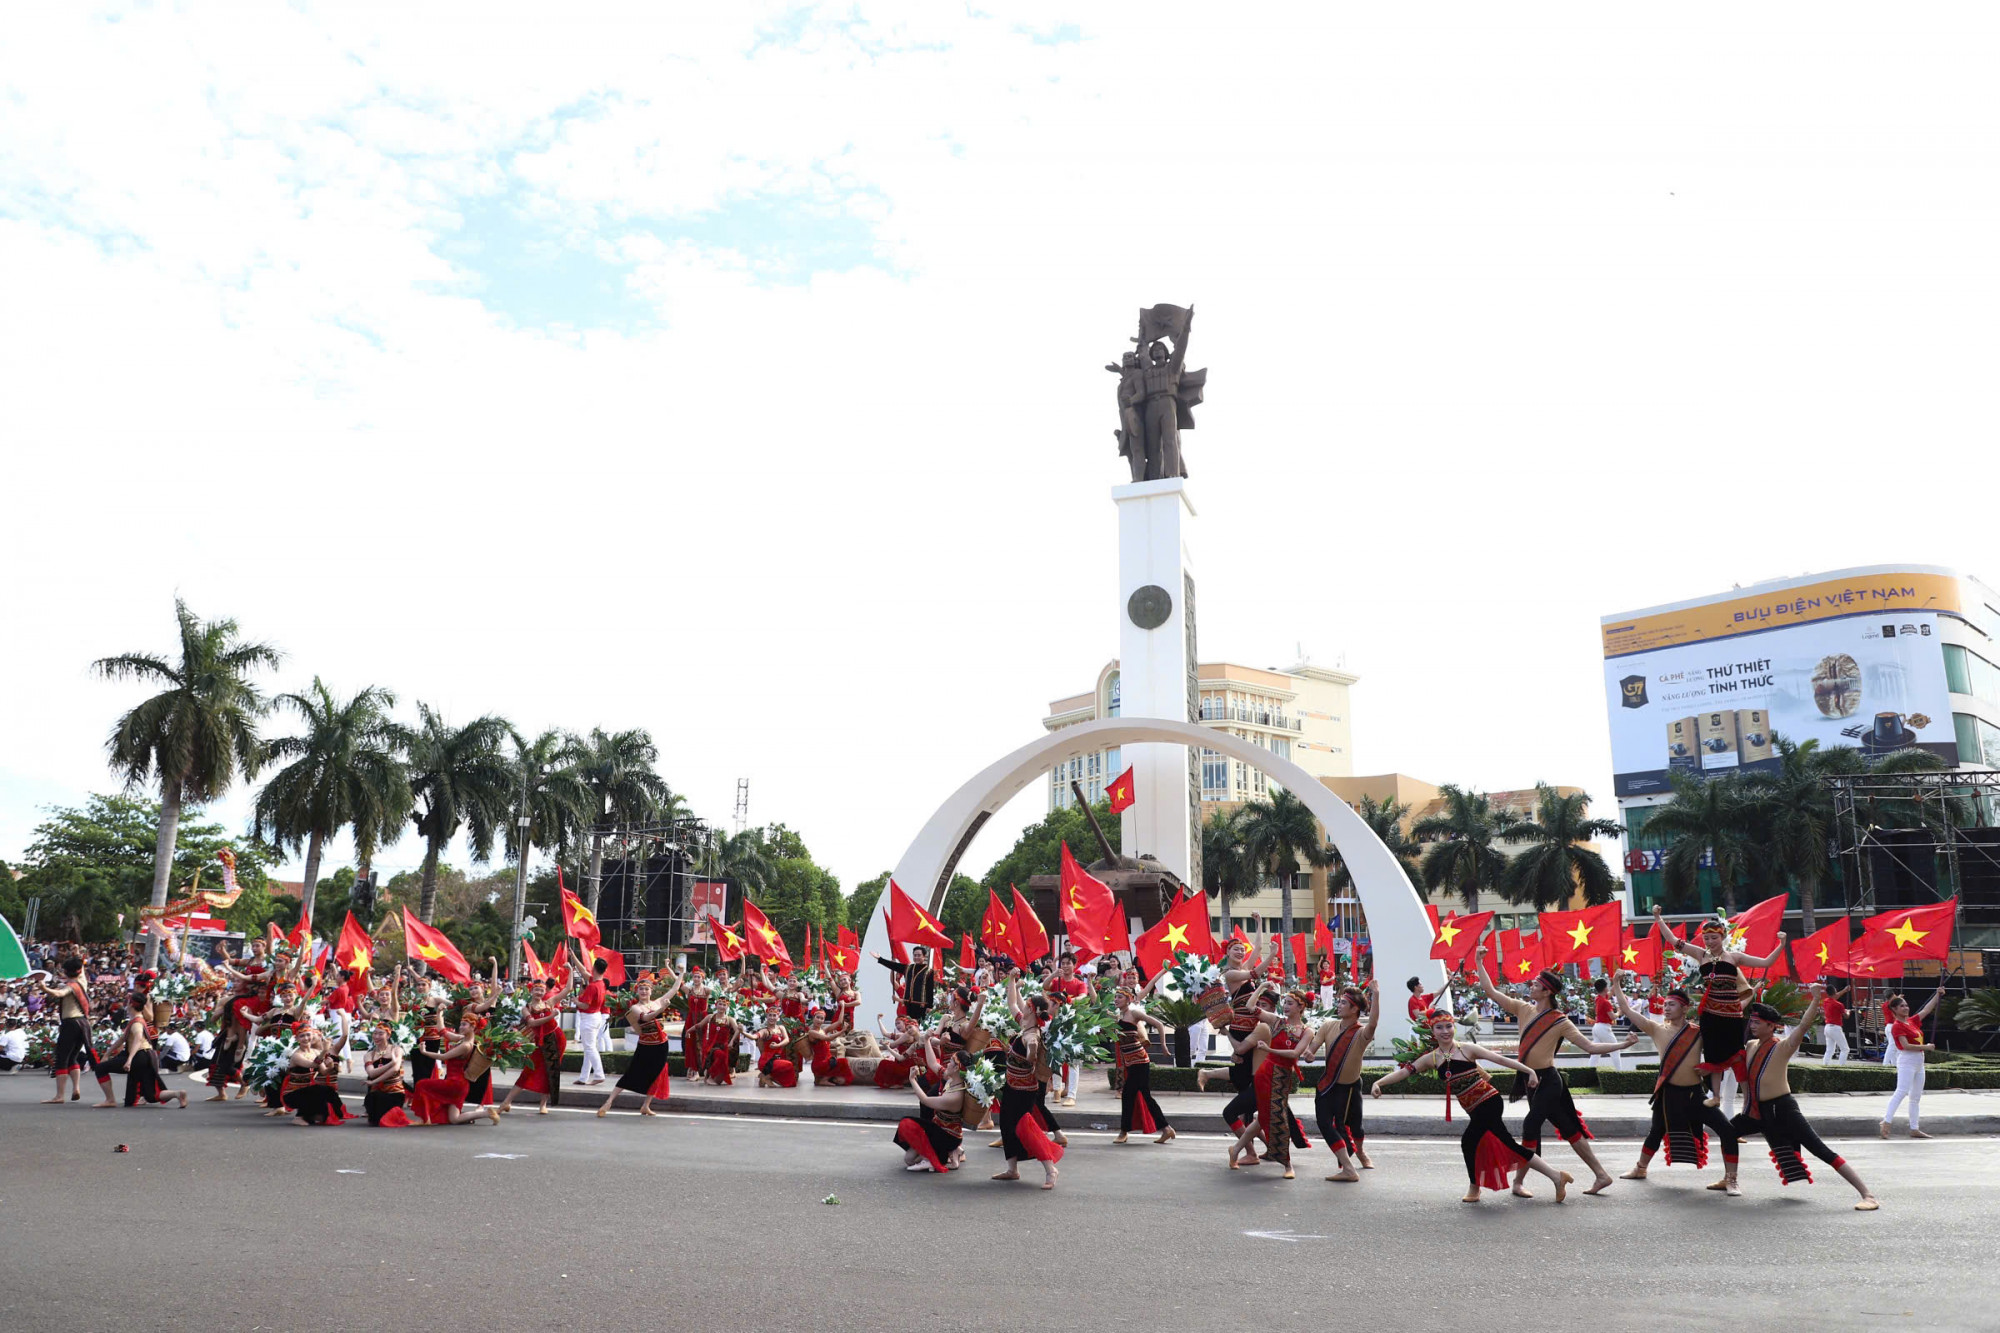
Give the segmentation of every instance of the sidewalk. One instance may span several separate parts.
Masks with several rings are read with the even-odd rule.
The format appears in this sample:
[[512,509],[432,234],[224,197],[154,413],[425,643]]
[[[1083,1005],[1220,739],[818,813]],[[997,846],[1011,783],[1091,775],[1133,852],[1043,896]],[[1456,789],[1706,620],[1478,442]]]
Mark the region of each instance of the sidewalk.
[[[913,1113],[914,1098],[905,1091],[881,1091],[872,1086],[815,1088],[807,1076],[796,1089],[757,1088],[755,1073],[746,1073],[732,1086],[714,1087],[675,1078],[670,1100],[655,1105],[670,1113],[893,1122]],[[1456,1137],[1465,1121],[1456,1107],[1448,1124],[1440,1095],[1390,1095],[1368,1100],[1364,1114],[1367,1134],[1378,1137]],[[1938,1090],[1924,1094],[1921,1125],[1931,1135],[2000,1135],[2000,1091]],[[1887,1093],[1800,1094],[1800,1108],[1823,1137],[1875,1137]],[[1575,1101],[1596,1139],[1644,1139],[1652,1112],[1646,1097],[1605,1095],[1579,1090]],[[1222,1133],[1220,1114],[1229,1096],[1227,1088],[1209,1093],[1158,1093],[1157,1099],[1169,1119],[1185,1132]],[[1059,1120],[1072,1127],[1117,1129],[1120,1109],[1119,1097],[1102,1088],[1100,1072],[1097,1090],[1080,1090],[1074,1107],[1056,1107]],[[640,1100],[631,1093],[616,1094],[615,1079],[594,1087],[578,1087],[567,1074],[562,1081],[562,1106],[597,1109],[608,1092],[619,1096],[614,1109],[636,1110]],[[1290,1103],[1310,1134],[1314,1134],[1312,1096],[1295,1096]],[[494,1071],[494,1097],[497,1102],[511,1088],[515,1071]],[[365,1090],[359,1076],[343,1076],[340,1091],[357,1097]],[[535,1106],[534,1098],[524,1093],[516,1108]],[[1524,1103],[1517,1103],[1506,1116],[1517,1121]],[[1896,1138],[1906,1134],[1899,1114]]]

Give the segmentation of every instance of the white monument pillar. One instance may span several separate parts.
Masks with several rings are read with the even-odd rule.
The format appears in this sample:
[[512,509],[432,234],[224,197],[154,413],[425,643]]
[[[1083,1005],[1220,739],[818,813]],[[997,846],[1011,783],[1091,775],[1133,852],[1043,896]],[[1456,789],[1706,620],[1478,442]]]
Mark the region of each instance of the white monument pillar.
[[[1120,715],[1194,722],[1195,616],[1192,569],[1185,534],[1194,515],[1183,478],[1133,483],[1114,487],[1111,493],[1119,511]],[[1126,856],[1150,855],[1186,883],[1196,880],[1198,801],[1198,761],[1186,746],[1149,743],[1124,746],[1121,758],[1134,770],[1135,804],[1121,813],[1121,847]]]

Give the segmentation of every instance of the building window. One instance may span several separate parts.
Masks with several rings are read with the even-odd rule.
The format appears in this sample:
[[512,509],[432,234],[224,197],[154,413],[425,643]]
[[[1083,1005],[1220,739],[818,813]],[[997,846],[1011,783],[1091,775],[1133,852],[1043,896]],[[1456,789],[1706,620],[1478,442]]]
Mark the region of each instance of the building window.
[[1115,672],[1110,676],[1107,686],[1107,715],[1114,718],[1121,716],[1122,696],[1122,673]]
[[1225,799],[1229,785],[1229,765],[1227,760],[1215,751],[1204,749],[1202,753],[1202,785],[1204,797],[1208,799]]
[[2000,729],[1972,715],[1954,713],[1953,718],[1960,763],[2000,768]]
[[1107,774],[1114,777],[1123,773],[1122,747],[1114,747],[1106,752],[1105,762]]
[[1087,756],[1087,771],[1093,785],[1096,785],[1102,774],[1102,763],[1103,757],[1101,753],[1094,752]]
[[1946,644],[1943,648],[1948,690],[2000,705],[2000,668],[1978,654],[1960,645]]
[[1285,738],[1273,738],[1270,747],[1274,754],[1281,758],[1289,760],[1291,756],[1291,742]]

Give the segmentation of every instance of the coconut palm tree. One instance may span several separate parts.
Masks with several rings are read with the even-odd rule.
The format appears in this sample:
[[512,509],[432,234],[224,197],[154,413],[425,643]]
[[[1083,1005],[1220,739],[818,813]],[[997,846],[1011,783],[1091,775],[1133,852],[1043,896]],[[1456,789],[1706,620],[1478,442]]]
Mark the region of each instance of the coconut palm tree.
[[[581,753],[573,736],[550,728],[531,741],[518,732],[511,734],[512,750],[509,762],[516,776],[513,809],[504,824],[504,844],[517,869],[511,919],[516,940],[519,936],[524,918],[527,867],[536,844],[551,849],[558,858],[573,844],[581,830],[591,823],[590,790],[575,765]],[[517,968],[520,960],[510,944],[510,970]]]
[[[98,659],[92,670],[108,679],[131,679],[164,684],[166,688],[121,716],[107,743],[112,765],[132,788],[156,781],[162,794],[151,905],[157,908],[166,903],[181,812],[186,804],[202,804],[219,798],[239,776],[254,777],[263,756],[256,724],[269,705],[248,677],[253,671],[278,665],[282,655],[269,644],[240,641],[237,622],[227,619],[203,623],[177,598],[178,661],[141,652]],[[147,966],[157,963],[158,937],[148,931]]]
[[1614,821],[1587,818],[1590,797],[1585,793],[1563,794],[1538,782],[1535,816],[1515,821],[1500,834],[1504,841],[1533,843],[1510,858],[1500,880],[1501,894],[1512,904],[1532,904],[1539,910],[1563,907],[1579,885],[1589,906],[1610,902],[1623,883],[1601,856],[1583,843],[1597,837],[1617,837],[1623,826]]
[[1412,839],[1424,848],[1419,874],[1427,895],[1435,898],[1441,893],[1458,893],[1468,912],[1475,910],[1481,891],[1497,891],[1506,866],[1506,857],[1493,846],[1494,840],[1516,821],[1509,815],[1495,811],[1486,795],[1447,784],[1439,790],[1445,805],[1443,811],[1416,821],[1411,830]]
[[312,913],[325,845],[344,828],[352,826],[358,856],[365,864],[384,842],[396,839],[413,803],[403,757],[412,733],[386,716],[396,697],[387,689],[370,685],[345,701],[335,697],[317,676],[307,692],[282,694],[273,702],[298,712],[305,726],[302,734],[272,740],[265,749],[266,761],[292,760],[266,783],[255,804],[252,835],[292,853],[303,844],[306,855],[301,896],[302,920]]
[[740,896],[761,893],[773,879],[776,869],[765,842],[762,829],[753,828],[715,838],[710,844],[708,858],[709,874],[736,885]]
[[1221,915],[1226,925],[1231,901],[1251,891],[1255,878],[1245,854],[1241,823],[1242,807],[1232,810],[1215,809],[1201,827],[1203,890],[1217,899]]
[[496,832],[509,816],[519,784],[516,771],[508,762],[501,746],[514,733],[506,721],[490,714],[455,728],[427,705],[419,703],[419,724],[409,739],[407,763],[414,808],[409,817],[426,842],[419,896],[419,918],[430,922],[435,908],[439,859],[443,849],[463,827],[468,834],[474,858],[482,862],[491,857]]
[[[1361,819],[1393,854],[1412,885],[1421,883],[1421,871],[1417,854],[1420,849],[1404,832],[1403,824],[1411,807],[1392,798],[1379,803],[1365,794],[1354,808]],[[1352,873],[1335,847],[1332,851],[1328,883],[1330,890],[1345,890],[1353,887]]]
[[592,813],[590,858],[586,878],[586,906],[595,913],[601,889],[604,837],[616,825],[666,817],[666,809],[681,804],[653,768],[659,754],[648,732],[638,729],[609,733],[594,727],[587,737],[573,737],[576,773],[589,792],[588,809]]
[[1653,809],[1644,827],[1645,834],[1664,840],[1667,852],[1662,869],[1667,908],[1686,907],[1694,902],[1702,857],[1709,856],[1727,912],[1735,912],[1738,889],[1767,876],[1768,860],[1762,847],[1751,835],[1741,774],[1707,780],[1675,772],[1669,776],[1674,795],[1668,803]]
[[1248,863],[1281,877],[1281,917],[1283,934],[1288,940],[1293,932],[1293,892],[1301,864],[1322,868],[1330,861],[1325,836],[1311,810],[1295,795],[1279,787],[1266,800],[1250,802],[1242,812],[1241,830]]

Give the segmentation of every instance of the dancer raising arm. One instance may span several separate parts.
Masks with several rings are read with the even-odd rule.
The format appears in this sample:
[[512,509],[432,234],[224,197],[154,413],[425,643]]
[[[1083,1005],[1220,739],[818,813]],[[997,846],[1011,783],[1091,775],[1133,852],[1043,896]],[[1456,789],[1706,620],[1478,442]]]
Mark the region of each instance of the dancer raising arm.
[[1555,1169],[1515,1140],[1503,1124],[1503,1100],[1478,1063],[1482,1061],[1512,1068],[1533,1088],[1540,1075],[1523,1063],[1473,1044],[1456,1041],[1456,1021],[1450,1013],[1433,1009],[1425,1019],[1436,1046],[1413,1062],[1379,1078],[1370,1088],[1370,1096],[1379,1097],[1384,1089],[1414,1074],[1437,1068],[1442,1075],[1447,1095],[1456,1098],[1469,1117],[1460,1142],[1470,1187],[1462,1202],[1477,1203],[1483,1190],[1508,1189],[1510,1172],[1521,1167],[1547,1176],[1556,1186],[1555,1203],[1563,1203],[1573,1176]]
[[1121,1076],[1121,1112],[1119,1132],[1112,1143],[1123,1145],[1135,1127],[1143,1134],[1157,1134],[1156,1143],[1170,1143],[1177,1135],[1151,1091],[1151,1063],[1146,1028],[1156,1028],[1164,1038],[1172,1029],[1144,1009],[1140,1001],[1136,972],[1124,972],[1116,993],[1118,1031],[1116,1060]]
[[1295,1179],[1291,1158],[1292,1147],[1307,1148],[1311,1145],[1289,1110],[1289,1096],[1298,1088],[1298,1064],[1302,1048],[1309,1039],[1304,1017],[1311,999],[1306,991],[1293,991],[1281,999],[1282,1017],[1276,1022],[1260,1022],[1245,1045],[1253,1061],[1252,1084],[1257,1100],[1255,1119],[1246,1126],[1229,1153],[1229,1169],[1240,1170],[1238,1156],[1257,1135],[1265,1140],[1264,1158],[1284,1165],[1283,1179]]
[[1745,1109],[1730,1122],[1740,1137],[1762,1134],[1769,1146],[1771,1158],[1785,1185],[1813,1179],[1800,1154],[1801,1146],[1832,1167],[1861,1195],[1856,1211],[1875,1211],[1880,1205],[1853,1167],[1826,1145],[1807,1122],[1789,1087],[1788,1068],[1816,1014],[1824,988],[1814,983],[1811,1002],[1784,1039],[1776,1036],[1784,1020],[1779,1011],[1766,1003],[1752,1003],[1747,1010],[1748,1035],[1757,1043],[1748,1058],[1746,1075],[1742,1080]]
[[1717,1108],[1704,1104],[1700,1059],[1700,1031],[1687,1020],[1692,1000],[1682,989],[1669,990],[1663,998],[1663,1017],[1657,1020],[1633,1007],[1621,984],[1610,991],[1629,1024],[1649,1035],[1660,1055],[1660,1069],[1651,1096],[1652,1122],[1636,1164],[1622,1179],[1647,1180],[1650,1160],[1664,1143],[1667,1165],[1686,1163],[1701,1169],[1706,1166],[1708,1153],[1705,1129],[1714,1129],[1723,1144],[1724,1180],[1707,1188],[1738,1196],[1738,1135]]
[[1728,930],[1720,920],[1704,921],[1698,946],[1663,933],[1664,921],[1657,903],[1654,909],[1654,934],[1667,940],[1679,952],[1697,961],[1705,984],[1698,1012],[1703,1050],[1701,1069],[1710,1084],[1705,1106],[1720,1107],[1723,1073],[1734,1070],[1740,1083],[1744,1078],[1746,1020],[1744,1006],[1752,991],[1741,970],[1746,967],[1768,968],[1783,954],[1786,935],[1780,932],[1773,953],[1761,958],[1728,948]]
[[634,988],[634,1002],[626,1012],[628,1024],[638,1032],[638,1044],[623,1074],[597,1109],[596,1116],[602,1118],[608,1113],[620,1089],[639,1094],[642,1098],[639,1115],[649,1117],[656,1114],[652,1108],[654,1100],[666,1100],[670,1093],[670,1058],[664,1013],[680,989],[680,974],[671,974],[672,982],[663,994],[654,997],[654,975],[647,973],[641,975]]
[[1944,993],[1945,977],[1940,977],[1937,991],[1922,1009],[1912,1016],[1907,997],[1897,994],[1884,1004],[1884,1012],[1888,1022],[1885,1037],[1894,1055],[1897,1080],[1895,1090],[1879,1125],[1880,1137],[1889,1138],[1897,1108],[1907,1102],[1909,1136],[1914,1139],[1927,1139],[1932,1137],[1920,1129],[1920,1103],[1924,1085],[1926,1052],[1935,1048],[1924,1041],[1922,1024],[1936,1009]]
[[1375,1034],[1381,1006],[1378,980],[1371,976],[1365,991],[1347,986],[1336,1001],[1338,1016],[1319,1027],[1301,1058],[1308,1058],[1313,1049],[1325,1049],[1325,1065],[1315,1093],[1315,1116],[1319,1130],[1336,1155],[1340,1170],[1325,1180],[1346,1184],[1360,1180],[1355,1163],[1368,1170],[1374,1165],[1365,1153],[1360,1068]]

